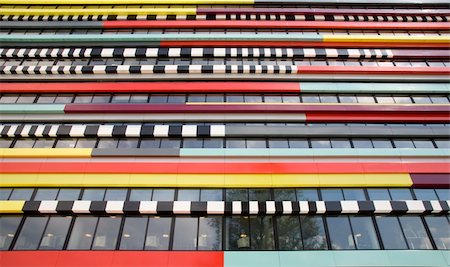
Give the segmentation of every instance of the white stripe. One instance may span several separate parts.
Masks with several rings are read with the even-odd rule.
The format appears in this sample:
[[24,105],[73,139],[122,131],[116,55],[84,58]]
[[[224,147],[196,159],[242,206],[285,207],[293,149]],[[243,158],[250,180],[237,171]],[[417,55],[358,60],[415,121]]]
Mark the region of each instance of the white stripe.
[[203,57],[203,48],[191,48],[191,56],[194,57]]
[[141,201],[140,204],[139,208],[139,212],[143,214],[156,214],[157,212],[157,201]]
[[215,48],[214,51],[214,56],[217,57],[225,57],[226,55],[226,49],[224,48]]
[[[25,125],[20,134],[23,137],[29,137],[29,131],[32,129],[30,128],[34,125],[28,124],[26,125]],[[0,131],[1,133],[1,128]]]
[[7,135],[9,137],[13,137],[15,136],[15,132],[17,129],[19,125],[11,125],[10,129],[8,130]]
[[190,65],[189,68],[189,73],[192,74],[201,74],[201,67],[203,66],[199,65]]
[[173,204],[173,213],[176,214],[188,214],[190,213],[190,209],[191,203],[190,201],[174,201]]
[[324,201],[316,201],[317,212],[315,213],[320,214],[324,214],[326,212],[326,208],[325,203]]
[[236,214],[240,215],[242,213],[241,202],[239,201],[232,201],[232,214]]
[[106,72],[106,66],[102,65],[95,65],[97,66],[93,66],[93,73],[96,74],[105,74]]
[[300,213],[301,214],[305,214],[309,213],[309,208],[308,201],[299,201]]
[[156,48],[147,48],[146,53],[146,57],[157,57],[158,55],[158,49]]
[[57,137],[57,132],[59,128],[59,125],[52,125],[49,132],[48,136],[51,137]]
[[224,214],[225,208],[225,202],[221,201],[208,201],[207,204],[207,214]]
[[266,203],[266,214],[275,214],[276,212],[275,201],[268,201],[264,202]]
[[153,72],[153,65],[142,65],[140,66],[141,74],[152,74]]
[[225,125],[211,125],[210,128],[210,136],[213,137],[224,137],[225,135]]
[[101,52],[101,57],[113,57],[113,55],[114,49],[112,48],[103,48]]
[[282,201],[283,210],[283,214],[292,214],[293,209],[292,208],[292,202],[290,201]]
[[153,132],[154,137],[168,137],[169,135],[169,126],[167,125],[155,125],[154,128],[154,134]]
[[340,201],[341,207],[342,209],[342,213],[358,213],[359,209],[359,207],[357,201]]
[[41,213],[56,213],[56,209],[57,207],[58,201],[54,200],[49,200],[45,201],[41,201],[39,206],[38,211]]
[[177,74],[177,70],[178,66],[176,65],[166,65],[164,71],[165,69],[165,74]]
[[350,58],[358,58],[360,57],[360,53],[358,49],[348,49],[347,52],[348,50],[348,54]]
[[180,57],[181,53],[181,48],[170,48],[168,52],[168,56],[171,57]]
[[430,202],[433,209],[432,213],[439,213],[443,211],[442,207],[439,202],[440,201],[432,200]]
[[107,201],[106,203],[105,212],[108,213],[118,214],[122,214],[123,212],[124,201]]
[[304,50],[304,55],[305,57],[309,57],[313,58],[317,56],[316,55],[315,49],[311,48],[306,48],[302,49]]
[[117,74],[128,74],[130,73],[129,68],[130,70],[130,66],[128,65],[118,65],[116,70]]
[[225,74],[226,72],[226,66],[224,65],[213,65],[213,73],[216,74]]
[[36,130],[34,135],[37,137],[41,137],[43,136],[43,132],[45,128],[45,125],[39,125]]
[[407,200],[405,201],[408,209],[407,213],[421,213],[425,212],[425,208],[423,202],[424,201],[414,200]]
[[258,214],[259,209],[258,202],[259,201],[249,201],[249,214],[254,214],[252,215]]

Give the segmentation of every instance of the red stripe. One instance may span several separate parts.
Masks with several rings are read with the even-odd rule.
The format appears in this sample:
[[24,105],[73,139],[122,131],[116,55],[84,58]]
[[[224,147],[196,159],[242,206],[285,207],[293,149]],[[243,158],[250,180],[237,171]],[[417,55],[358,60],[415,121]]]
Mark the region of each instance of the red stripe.
[[321,74],[325,73],[336,74],[390,74],[395,75],[404,74],[406,75],[413,74],[445,75],[450,74],[450,68],[438,67],[362,67],[340,66],[298,66],[297,74]]
[[26,83],[20,82],[16,83],[0,83],[1,93],[52,93],[69,92],[76,93],[80,92],[89,93],[100,92],[104,93],[131,92],[135,93],[142,92],[159,92],[166,93],[179,92],[183,93],[188,92],[226,92],[276,92],[297,93],[301,90],[298,82],[76,82],[50,82],[46,83],[40,82],[34,82]]
[[444,22],[434,22],[436,23],[420,22],[361,22],[353,23],[355,22],[327,21],[242,21],[210,20],[156,21],[147,21],[143,20],[129,21],[103,21],[103,28],[223,28],[263,28],[267,29],[271,28],[296,29],[300,28],[309,29],[397,29],[395,30],[401,29],[410,30],[414,29],[441,30],[448,30],[450,27],[450,23]]
[[4,251],[0,253],[0,266],[5,267],[78,267],[82,266],[109,267],[146,267],[150,266],[167,267],[224,267],[224,252],[204,252],[188,251],[184,252],[178,251],[87,251]]
[[306,114],[306,121],[309,122],[377,122],[381,123],[388,122],[406,122],[415,123],[426,122],[445,123],[450,122],[450,118],[449,114],[444,112],[438,113],[431,113],[429,114],[417,112],[410,113],[400,112],[396,113],[378,114],[374,113],[362,112],[351,114],[317,113],[310,112]]
[[4,162],[0,164],[0,173],[116,173],[120,174],[129,173],[161,173],[212,174],[216,173],[235,174],[278,174],[313,173],[450,173],[450,166],[446,163],[397,163],[375,162],[341,162],[337,163],[331,162],[311,162],[289,163],[282,162],[278,163],[268,162],[261,163],[255,162],[241,162],[237,163],[229,162],[219,162],[215,163],[195,162],[190,163],[176,162],[147,163],[137,162],[61,162]]

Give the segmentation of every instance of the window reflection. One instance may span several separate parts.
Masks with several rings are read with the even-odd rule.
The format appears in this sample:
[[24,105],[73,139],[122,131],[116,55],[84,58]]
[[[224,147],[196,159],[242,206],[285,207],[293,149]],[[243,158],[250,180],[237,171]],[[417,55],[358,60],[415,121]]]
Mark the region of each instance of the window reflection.
[[328,217],[326,218],[330,239],[332,249],[341,250],[355,249],[354,237],[351,230],[348,217],[342,217]]
[[182,217],[176,217],[175,220],[174,238],[173,245],[173,250],[196,250],[197,246],[197,236],[198,218]]
[[427,225],[438,249],[442,249],[446,250],[450,249],[450,224],[446,217],[440,216],[426,216],[425,219]]
[[9,246],[10,246],[12,241],[15,236],[20,223],[22,218],[18,216],[3,216],[1,217],[0,218],[0,250],[8,250]]
[[35,250],[37,249],[43,232],[46,224],[48,220],[48,217],[27,217],[20,233],[14,247],[15,250]]
[[148,222],[147,235],[145,241],[145,250],[169,250],[170,230],[171,226],[172,218],[163,217],[159,217],[155,216],[156,217],[150,217]]
[[350,220],[352,229],[355,242],[357,249],[380,249],[378,241],[373,223],[371,217],[350,216]]
[[300,216],[301,222],[301,227],[303,240],[304,250],[320,250],[327,249],[327,239],[325,233],[323,219],[321,216]]
[[92,249],[95,250],[114,250],[116,246],[119,230],[121,219],[121,217],[115,216],[110,217],[100,217],[93,242]]
[[76,217],[75,221],[69,241],[67,248],[69,250],[89,250],[91,247],[96,225],[99,217]]
[[432,249],[432,246],[425,229],[420,217],[401,216],[399,219],[406,239],[410,249]]
[[67,236],[72,217],[50,217],[49,221],[41,241],[40,244],[39,249],[44,250],[60,250],[62,249]]
[[301,235],[300,220],[299,216],[281,216],[277,218],[277,222],[278,242],[280,250],[300,250],[303,248]]
[[147,227],[147,223],[148,219],[147,217],[126,217],[125,220],[124,227],[122,232],[120,246],[119,250],[142,250],[144,246],[144,242],[145,236],[144,234]]
[[392,216],[376,216],[376,220],[382,241],[385,249],[408,249],[397,217]]
[[251,238],[250,242],[252,250],[274,250],[275,246],[274,242],[273,223],[273,216],[251,216],[250,219]]
[[200,217],[199,220],[198,243],[198,250],[222,250],[222,217]]
[[248,217],[242,216],[234,216],[232,217],[226,217],[226,230],[227,228],[226,238],[225,242],[227,250],[250,250],[250,230]]

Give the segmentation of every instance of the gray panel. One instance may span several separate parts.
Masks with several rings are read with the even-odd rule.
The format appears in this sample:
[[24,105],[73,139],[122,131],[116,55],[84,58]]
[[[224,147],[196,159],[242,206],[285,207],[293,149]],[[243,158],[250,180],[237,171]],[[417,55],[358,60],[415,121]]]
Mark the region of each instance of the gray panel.
[[94,157],[119,157],[123,156],[148,157],[158,156],[169,157],[178,157],[180,153],[180,149],[145,149],[137,148],[135,149],[93,149],[91,156]]
[[[406,128],[398,127],[391,127],[391,129],[393,136],[404,137],[414,136],[419,137],[427,137],[434,136],[432,131],[430,127],[424,127],[426,126],[422,127],[410,127]],[[448,132],[447,133],[446,135],[448,135]],[[448,131],[448,127],[447,130]]]

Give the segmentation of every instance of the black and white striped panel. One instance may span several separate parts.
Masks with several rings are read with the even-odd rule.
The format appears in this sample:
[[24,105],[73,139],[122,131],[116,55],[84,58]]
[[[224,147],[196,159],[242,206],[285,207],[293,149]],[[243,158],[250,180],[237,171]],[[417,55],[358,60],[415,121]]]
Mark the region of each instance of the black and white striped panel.
[[188,125],[173,126],[165,125],[43,125],[24,124],[20,125],[0,125],[0,131],[1,137],[7,138],[18,137],[98,137],[225,137],[225,125],[212,125],[208,126]]
[[270,14],[209,14],[205,15],[4,15],[0,16],[0,20],[7,21],[95,21],[118,20],[261,20],[284,21],[337,21],[390,22],[443,22],[450,21],[450,16],[415,16],[369,15],[292,15]]
[[247,202],[235,201],[231,202],[219,201],[88,201],[84,200],[70,201],[60,201],[52,200],[50,201],[26,201],[22,210],[25,213],[33,213],[48,214],[57,213],[80,214],[144,214],[167,215],[181,215],[185,214],[194,215],[278,215],[305,214],[445,214],[449,213],[450,201],[424,201],[418,200],[396,201],[280,201],[251,201]]
[[108,65],[79,65],[77,66],[0,66],[0,74],[13,74],[40,75],[45,74],[49,75],[66,74],[297,74],[297,66],[293,65],[120,65],[116,66]]
[[147,58],[162,57],[173,57],[177,58],[182,57],[192,58],[203,57],[238,58],[339,58],[343,59],[352,58],[381,58],[385,59],[394,57],[393,53],[391,49],[345,49],[323,48],[100,48],[95,48],[0,48],[0,57],[3,58],[99,58],[138,58],[143,57]]

